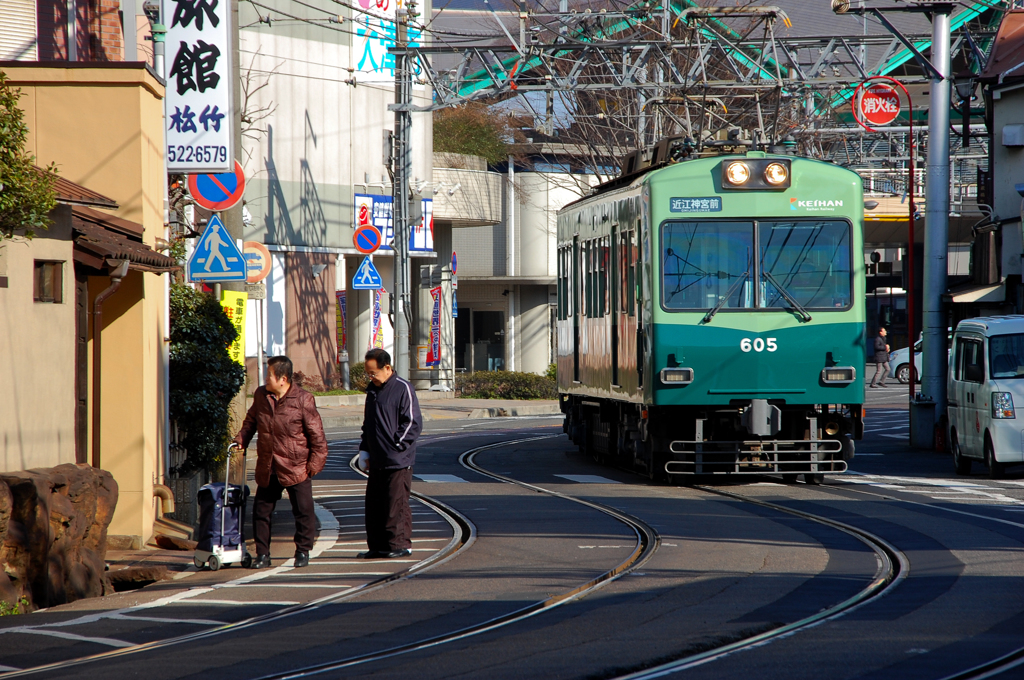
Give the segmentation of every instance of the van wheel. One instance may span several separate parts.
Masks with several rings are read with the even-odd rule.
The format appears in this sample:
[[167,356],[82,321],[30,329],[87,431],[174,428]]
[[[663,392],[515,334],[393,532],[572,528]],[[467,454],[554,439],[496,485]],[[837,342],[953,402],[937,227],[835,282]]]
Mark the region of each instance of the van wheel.
[[824,473],[805,473],[804,478],[805,484],[810,485],[821,485],[824,481]]
[[964,456],[959,445],[957,433],[954,428],[950,433],[950,445],[953,455],[953,460],[956,474],[961,475],[970,475],[972,467],[972,461]]
[[985,441],[984,453],[986,465],[988,466],[989,476],[992,479],[1001,479],[1004,475],[1005,468],[1004,464],[997,462],[995,458],[994,449],[990,439],[987,435]]

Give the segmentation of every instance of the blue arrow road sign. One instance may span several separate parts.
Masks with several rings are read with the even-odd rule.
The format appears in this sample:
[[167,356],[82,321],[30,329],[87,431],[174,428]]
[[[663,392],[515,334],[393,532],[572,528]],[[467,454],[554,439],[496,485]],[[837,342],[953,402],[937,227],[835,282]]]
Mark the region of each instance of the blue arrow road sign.
[[356,290],[376,290],[383,287],[382,278],[368,255],[364,259],[358,268],[353,278],[352,284],[352,288]]
[[194,252],[188,263],[189,281],[199,282],[244,281],[246,277],[246,263],[242,253],[218,216],[214,215],[209,221],[206,229],[196,244]]

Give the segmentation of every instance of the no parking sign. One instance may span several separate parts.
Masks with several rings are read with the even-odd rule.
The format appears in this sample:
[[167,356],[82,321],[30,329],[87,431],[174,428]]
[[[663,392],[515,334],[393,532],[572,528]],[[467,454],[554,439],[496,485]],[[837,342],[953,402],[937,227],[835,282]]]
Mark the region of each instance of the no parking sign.
[[245,177],[241,164],[236,159],[234,172],[218,174],[194,174],[188,176],[188,186],[189,192],[194,201],[201,207],[214,212],[227,210],[238,204],[242,199],[245,187]]

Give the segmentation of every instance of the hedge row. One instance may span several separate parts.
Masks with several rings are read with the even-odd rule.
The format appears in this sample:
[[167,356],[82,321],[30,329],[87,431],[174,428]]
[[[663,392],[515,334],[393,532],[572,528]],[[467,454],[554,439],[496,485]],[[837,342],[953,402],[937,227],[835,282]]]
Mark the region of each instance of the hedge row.
[[456,396],[467,398],[500,399],[557,399],[557,389],[556,382],[548,377],[530,373],[503,371],[481,371],[471,374],[457,375],[455,384]]

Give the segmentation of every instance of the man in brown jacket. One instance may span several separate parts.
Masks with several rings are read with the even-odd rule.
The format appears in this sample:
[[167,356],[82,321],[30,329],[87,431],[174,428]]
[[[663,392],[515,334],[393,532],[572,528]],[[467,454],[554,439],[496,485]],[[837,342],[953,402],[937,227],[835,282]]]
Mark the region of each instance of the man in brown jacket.
[[327,455],[327,446],[322,424],[313,396],[292,383],[293,364],[286,356],[277,356],[269,359],[265,386],[257,388],[252,405],[235,440],[243,449],[247,448],[254,434],[258,431],[256,477],[257,486],[253,509],[253,525],[257,556],[252,565],[256,569],[270,567],[271,515],[284,489],[288,492],[296,524],[294,567],[304,567],[308,565],[310,551],[314,545],[316,524],[312,491],[312,478],[323,469]]

